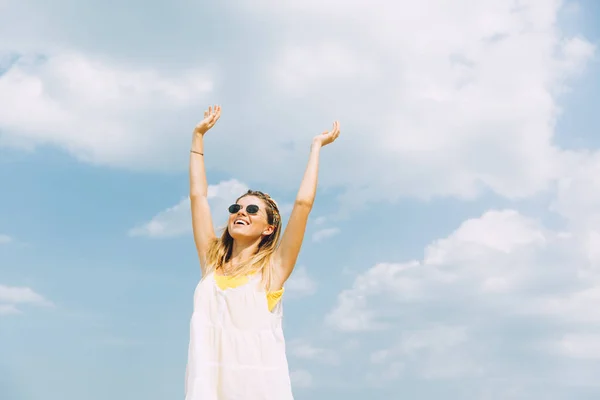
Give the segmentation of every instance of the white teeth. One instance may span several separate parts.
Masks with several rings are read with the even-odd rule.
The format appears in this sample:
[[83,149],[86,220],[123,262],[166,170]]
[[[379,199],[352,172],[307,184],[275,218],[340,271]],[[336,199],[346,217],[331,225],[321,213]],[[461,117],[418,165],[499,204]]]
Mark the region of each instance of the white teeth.
[[245,221],[241,220],[237,220],[233,222],[235,223],[233,224],[248,225]]

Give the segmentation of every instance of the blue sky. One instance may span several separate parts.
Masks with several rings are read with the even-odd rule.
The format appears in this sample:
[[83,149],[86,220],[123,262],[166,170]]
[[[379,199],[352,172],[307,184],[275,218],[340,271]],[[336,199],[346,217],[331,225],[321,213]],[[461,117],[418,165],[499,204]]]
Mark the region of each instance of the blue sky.
[[0,6],[0,379],[0,398],[11,400],[182,399],[193,290],[200,274],[190,230],[186,169],[192,129],[208,104],[222,104],[222,118],[205,140],[213,216],[219,225],[226,217],[226,206],[248,187],[267,191],[288,211],[302,175],[312,137],[341,120],[342,137],[322,152],[320,187],[302,252],[284,299],[288,352],[296,399],[478,399],[596,399],[600,394],[600,161],[599,71],[600,5],[593,1],[488,0],[479,2],[437,0],[420,5],[410,2],[291,1],[284,3],[248,0],[232,4],[173,2],[131,2],[117,10],[105,4],[5,0]]

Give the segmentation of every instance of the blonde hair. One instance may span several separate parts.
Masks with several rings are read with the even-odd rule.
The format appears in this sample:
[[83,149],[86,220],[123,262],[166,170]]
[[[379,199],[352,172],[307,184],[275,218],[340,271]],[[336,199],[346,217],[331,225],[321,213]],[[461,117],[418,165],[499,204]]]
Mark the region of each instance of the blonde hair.
[[[262,238],[258,246],[257,252],[247,261],[234,267],[228,275],[235,276],[242,276],[251,274],[255,272],[262,272],[262,282],[266,290],[270,290],[274,277],[274,267],[272,264],[272,257],[277,247],[279,241],[281,226],[281,217],[277,204],[268,194],[258,191],[249,190],[237,199],[236,203],[245,196],[255,196],[263,200],[266,205],[267,222],[274,227],[273,232],[269,235]],[[213,240],[209,247],[206,258],[207,274],[223,267],[230,260],[234,241],[228,230],[228,225],[223,230],[221,237]]]

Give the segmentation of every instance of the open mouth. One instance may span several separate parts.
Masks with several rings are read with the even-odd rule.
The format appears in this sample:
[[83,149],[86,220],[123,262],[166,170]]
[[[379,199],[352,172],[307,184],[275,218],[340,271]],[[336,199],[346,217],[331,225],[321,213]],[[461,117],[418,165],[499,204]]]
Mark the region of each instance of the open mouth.
[[234,222],[235,225],[241,225],[246,226],[250,224],[246,221],[241,219],[236,219]]

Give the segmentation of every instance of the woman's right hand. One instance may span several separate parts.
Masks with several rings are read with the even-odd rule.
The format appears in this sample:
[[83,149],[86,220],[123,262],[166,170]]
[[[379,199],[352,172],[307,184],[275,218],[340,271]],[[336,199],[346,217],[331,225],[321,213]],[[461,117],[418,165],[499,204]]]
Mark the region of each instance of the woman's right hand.
[[208,130],[212,128],[220,117],[221,111],[221,107],[217,105],[213,107],[209,107],[204,113],[204,118],[195,128],[193,133],[200,135],[204,135]]

